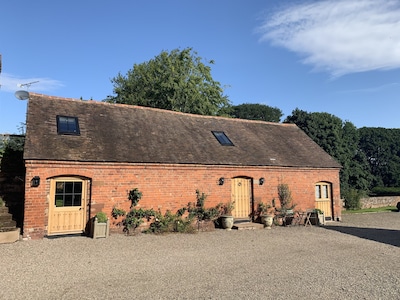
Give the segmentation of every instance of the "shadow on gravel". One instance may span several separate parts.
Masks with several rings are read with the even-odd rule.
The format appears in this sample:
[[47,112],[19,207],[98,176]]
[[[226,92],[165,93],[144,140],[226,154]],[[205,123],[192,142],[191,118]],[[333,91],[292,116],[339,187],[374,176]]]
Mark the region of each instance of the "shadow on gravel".
[[385,229],[369,228],[352,227],[344,226],[324,226],[325,229],[331,230],[343,233],[370,240],[391,245],[398,247],[400,247],[400,231],[398,230]]

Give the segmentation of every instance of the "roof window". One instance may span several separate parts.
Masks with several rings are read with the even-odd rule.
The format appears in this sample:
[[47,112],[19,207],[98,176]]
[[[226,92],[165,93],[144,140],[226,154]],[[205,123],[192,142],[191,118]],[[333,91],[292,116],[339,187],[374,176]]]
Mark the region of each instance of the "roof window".
[[77,117],[63,116],[57,116],[57,132],[58,134],[75,135],[80,135],[80,132],[79,128],[78,119]]
[[234,146],[234,145],[231,141],[226,135],[224,132],[220,131],[212,131],[213,135],[214,135],[221,145],[226,146]]

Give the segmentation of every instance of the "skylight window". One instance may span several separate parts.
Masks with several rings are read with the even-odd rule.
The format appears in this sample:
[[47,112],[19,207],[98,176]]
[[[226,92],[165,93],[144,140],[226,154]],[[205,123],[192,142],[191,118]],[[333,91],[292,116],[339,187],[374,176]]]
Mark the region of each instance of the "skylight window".
[[78,122],[78,118],[76,117],[62,116],[57,116],[57,133],[59,134],[76,135],[80,135],[79,125]]
[[212,131],[213,135],[214,135],[221,145],[226,146],[234,146],[234,145],[231,141],[226,135],[224,132],[220,131]]

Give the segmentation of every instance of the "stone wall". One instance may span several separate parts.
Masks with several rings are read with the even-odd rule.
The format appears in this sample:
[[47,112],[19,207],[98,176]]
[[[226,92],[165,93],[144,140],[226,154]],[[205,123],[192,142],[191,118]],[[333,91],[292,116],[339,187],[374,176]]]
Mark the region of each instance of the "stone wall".
[[396,206],[399,201],[400,203],[400,196],[379,196],[375,197],[361,198],[361,208],[373,208],[391,206]]

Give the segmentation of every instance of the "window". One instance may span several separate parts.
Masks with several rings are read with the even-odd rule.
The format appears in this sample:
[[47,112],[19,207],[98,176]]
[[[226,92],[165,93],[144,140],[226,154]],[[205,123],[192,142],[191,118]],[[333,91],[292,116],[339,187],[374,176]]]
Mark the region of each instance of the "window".
[[214,135],[221,145],[226,146],[234,146],[234,145],[226,135],[224,132],[218,131],[212,131],[213,135]]
[[76,117],[62,116],[57,116],[57,133],[60,134],[80,135],[79,125],[78,122],[78,118]]
[[330,184],[321,182],[315,185],[315,194],[316,200],[325,200],[330,198]]
[[81,206],[82,198],[82,182],[58,181],[56,182],[55,201],[55,207],[76,206]]

